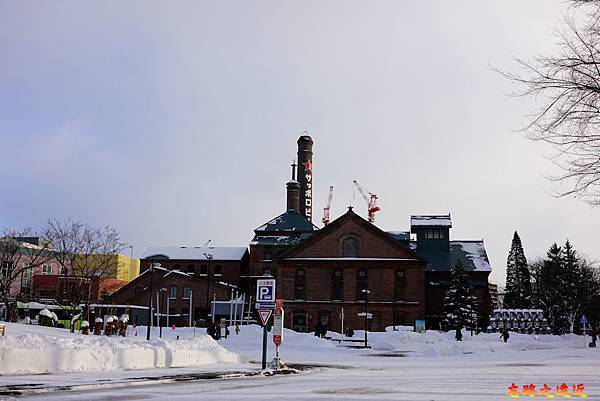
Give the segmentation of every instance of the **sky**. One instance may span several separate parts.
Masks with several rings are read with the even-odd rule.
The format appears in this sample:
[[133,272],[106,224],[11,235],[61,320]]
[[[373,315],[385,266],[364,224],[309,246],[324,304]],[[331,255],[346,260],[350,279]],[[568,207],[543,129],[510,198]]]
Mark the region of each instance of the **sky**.
[[546,178],[557,171],[548,159],[553,149],[526,139],[517,131],[526,124],[528,114],[541,105],[534,100],[507,96],[514,88],[491,67],[518,72],[514,58],[551,53],[555,47],[553,32],[569,5],[556,0],[502,1],[372,1],[186,1],[0,2],[0,141],[2,150],[0,176],[0,228],[41,227],[50,217],[62,220],[70,217],[97,226],[109,225],[118,229],[138,257],[152,245],[189,245],[247,246],[256,227],[285,211],[285,190],[298,136],[305,130],[314,138],[314,182],[315,220],[319,222],[330,185],[335,186],[331,214],[335,219],[351,204],[365,217],[367,207],[355,192],[352,179],[381,198],[376,225],[385,230],[409,230],[411,214],[452,213],[452,239],[484,239],[493,270],[489,280],[502,284],[512,235],[518,229],[528,259],[544,255],[551,243],[569,240],[588,257],[600,258],[600,211],[576,199],[551,196],[559,187]]

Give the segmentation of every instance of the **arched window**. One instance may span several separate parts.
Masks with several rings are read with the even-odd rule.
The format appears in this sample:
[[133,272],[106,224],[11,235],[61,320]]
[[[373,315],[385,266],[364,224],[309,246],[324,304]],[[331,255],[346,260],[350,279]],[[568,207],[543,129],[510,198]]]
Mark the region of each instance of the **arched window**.
[[222,266],[220,265],[215,265],[214,270],[214,276],[221,276],[222,274]]
[[352,237],[347,237],[342,241],[342,245],[341,249],[342,257],[358,257],[358,241],[356,238]]
[[360,301],[364,301],[366,298],[366,293],[362,290],[367,290],[368,288],[368,281],[367,272],[365,269],[361,269],[357,271],[356,287],[357,293],[356,299]]
[[203,265],[200,265],[199,275],[206,276],[208,273],[208,266],[205,264],[201,264]]
[[194,272],[194,265],[190,265],[192,264],[188,265],[187,266],[187,271],[185,272],[193,274]]
[[305,273],[304,269],[297,269],[295,273],[295,296],[294,294],[295,299],[305,299]]
[[344,299],[343,294],[343,272],[341,269],[337,269],[333,271],[333,283],[332,296],[332,300],[340,301]]
[[396,271],[395,275],[394,296],[394,300],[398,301],[399,300],[403,300],[407,283],[405,270],[401,269]]

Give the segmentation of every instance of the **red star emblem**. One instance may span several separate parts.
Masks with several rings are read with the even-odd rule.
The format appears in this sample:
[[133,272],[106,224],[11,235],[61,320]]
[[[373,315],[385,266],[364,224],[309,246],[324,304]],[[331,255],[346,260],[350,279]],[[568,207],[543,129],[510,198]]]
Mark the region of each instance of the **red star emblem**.
[[311,171],[312,173],[312,164],[310,160],[309,160],[305,163],[303,163],[305,170]]

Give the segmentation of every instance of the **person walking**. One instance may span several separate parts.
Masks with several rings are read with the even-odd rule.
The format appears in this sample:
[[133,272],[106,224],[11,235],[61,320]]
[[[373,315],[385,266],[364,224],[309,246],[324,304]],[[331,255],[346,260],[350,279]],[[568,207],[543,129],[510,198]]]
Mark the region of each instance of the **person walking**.
[[456,332],[455,337],[456,341],[462,341],[462,327],[458,327],[456,330]]
[[507,329],[503,329],[500,339],[501,337],[505,343],[507,342],[510,336],[508,331]]

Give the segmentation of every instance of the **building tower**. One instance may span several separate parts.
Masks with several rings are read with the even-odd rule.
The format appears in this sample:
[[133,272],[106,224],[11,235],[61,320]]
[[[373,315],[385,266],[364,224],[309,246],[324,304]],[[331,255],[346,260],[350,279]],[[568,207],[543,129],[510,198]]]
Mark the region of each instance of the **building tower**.
[[313,200],[312,196],[313,180],[313,167],[312,162],[313,150],[313,139],[308,135],[301,135],[297,141],[298,149],[297,155],[298,165],[297,167],[298,171],[297,177],[300,184],[300,196],[299,200],[300,206],[299,211],[310,221],[312,221],[313,209]]

